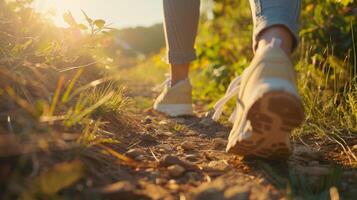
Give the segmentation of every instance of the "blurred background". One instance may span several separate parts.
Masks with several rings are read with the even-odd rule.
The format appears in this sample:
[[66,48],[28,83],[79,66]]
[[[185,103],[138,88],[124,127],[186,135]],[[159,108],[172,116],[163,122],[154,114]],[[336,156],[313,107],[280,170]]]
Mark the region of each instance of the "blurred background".
[[[6,199],[58,199],[62,196],[70,197],[96,185],[112,184],[115,170],[106,169],[118,169],[118,160],[114,161],[103,148],[97,146],[103,144],[122,161],[131,161],[121,154],[132,137],[145,129],[143,122],[145,111],[150,108],[155,94],[151,88],[163,81],[169,66],[161,60],[165,55],[165,43],[162,22],[162,0],[0,0],[0,194]],[[301,17],[300,44],[293,57],[297,72],[299,91],[304,101],[306,120],[302,126],[294,132],[292,141],[312,147],[325,154],[329,162],[337,163],[342,169],[356,168],[357,164],[357,7],[356,0],[302,0]],[[194,86],[193,96],[196,106],[207,112],[224,93],[230,81],[246,68],[253,56],[251,45],[252,22],[248,0],[202,0],[200,27],[196,45],[198,60],[193,63],[191,71],[191,80]],[[288,191],[302,199],[326,199],[331,185],[345,191],[346,199],[356,198],[356,173],[348,175],[353,183],[347,182],[345,188],[339,186],[346,181],[339,173],[333,172],[323,177],[322,183],[309,187],[302,178],[300,184],[284,184]],[[181,127],[176,124],[173,129],[180,133]],[[77,182],[84,183],[72,188]],[[133,110],[139,111],[134,116]],[[297,181],[296,176],[291,182]]]

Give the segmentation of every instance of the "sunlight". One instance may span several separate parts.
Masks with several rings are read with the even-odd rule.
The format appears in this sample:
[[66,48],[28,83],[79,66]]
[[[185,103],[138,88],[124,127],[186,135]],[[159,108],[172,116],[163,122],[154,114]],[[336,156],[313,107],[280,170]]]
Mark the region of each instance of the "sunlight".
[[80,3],[79,1],[67,0],[60,0],[62,1],[54,0],[36,0],[34,3],[34,8],[44,13],[50,17],[56,25],[61,26],[68,26],[63,19],[62,15],[66,12],[68,11],[72,12],[73,15],[77,17],[81,8]]
[[[162,20],[162,8],[161,1],[155,1],[153,2],[137,0],[106,0],[104,4],[101,0],[34,0],[33,7],[38,11],[46,15],[53,20],[55,24],[62,27],[66,27],[67,25],[64,21],[62,15],[69,10],[78,22],[85,22],[81,10],[84,10],[90,17],[103,19],[116,27],[141,26],[149,26],[156,23],[160,23]],[[140,15],[136,14],[140,12]]]

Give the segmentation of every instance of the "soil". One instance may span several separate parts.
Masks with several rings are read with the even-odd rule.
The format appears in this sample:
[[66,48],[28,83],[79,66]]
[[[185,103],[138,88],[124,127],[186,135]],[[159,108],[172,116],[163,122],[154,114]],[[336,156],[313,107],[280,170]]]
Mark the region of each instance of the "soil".
[[[281,161],[271,161],[255,159],[248,159],[226,153],[225,148],[231,125],[212,121],[207,115],[207,111],[200,106],[195,107],[196,117],[170,118],[152,110],[148,102],[152,102],[157,93],[152,90],[153,84],[131,78],[121,80],[130,89],[128,93],[134,100],[133,105],[134,109],[120,117],[107,116],[103,121],[108,121],[105,130],[101,130],[106,137],[120,142],[106,142],[93,145],[87,148],[82,148],[50,152],[42,152],[28,157],[32,173],[37,173],[45,168],[54,164],[59,161],[67,161],[74,157],[85,165],[85,175],[75,184],[60,193],[68,199],[117,199],[129,200],[133,199],[198,200],[293,199],[352,199],[357,197],[357,170],[353,162],[340,162],[345,152],[338,148],[328,151],[308,138],[293,142],[294,150],[289,160]],[[7,177],[13,162],[19,162],[11,156],[7,159],[1,159],[0,185],[5,182],[12,191],[16,191],[21,183],[14,183],[16,176]],[[61,143],[64,150],[62,142],[54,142],[54,146]],[[11,199],[11,194],[2,199]],[[65,140],[74,140],[77,138],[68,138]],[[356,148],[352,153],[356,154]]]
[[[331,158],[331,152],[326,152],[316,147],[319,145],[308,145],[300,141],[293,142],[294,150],[289,160],[279,162],[255,159],[247,159],[234,155],[228,154],[224,151],[231,126],[227,124],[216,123],[208,117],[206,111],[199,106],[195,107],[196,117],[169,118],[153,110],[148,105],[147,109],[135,109],[133,118],[140,124],[140,133],[129,134],[123,139],[128,144],[118,152],[134,160],[128,163],[121,160],[118,170],[119,175],[114,183],[107,185],[96,190],[101,195],[114,199],[194,199],[198,200],[241,199],[334,199],[342,198],[351,199],[357,196],[357,170],[351,165],[342,164]],[[131,89],[129,95],[137,100],[136,104],[152,101],[158,93],[152,91],[153,85],[137,80],[123,80]]]

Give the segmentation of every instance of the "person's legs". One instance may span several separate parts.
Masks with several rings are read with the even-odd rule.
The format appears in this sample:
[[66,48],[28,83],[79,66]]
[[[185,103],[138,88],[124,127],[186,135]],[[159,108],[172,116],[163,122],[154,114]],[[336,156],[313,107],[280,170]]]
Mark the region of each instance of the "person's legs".
[[200,12],[200,0],[163,0],[164,12],[164,24],[165,34],[167,49],[167,60],[170,65],[171,69],[171,84],[174,85],[180,81],[188,78],[189,69],[189,65],[196,57],[194,46],[195,41],[196,37]]
[[300,14],[301,0],[288,0],[290,1],[282,0],[250,0],[254,26],[253,41],[253,47],[255,51],[262,47],[263,47],[270,43],[274,38],[281,40],[281,45],[282,49],[290,55],[293,49],[295,49],[298,43],[298,22]]
[[200,6],[200,0],[163,0],[164,14],[164,25],[167,48],[167,60],[170,65],[171,71],[170,82],[165,87],[163,91],[155,101],[153,108],[158,111],[173,117],[193,114],[192,101],[192,88],[188,78],[190,63],[196,59],[196,53],[194,47],[198,26]]

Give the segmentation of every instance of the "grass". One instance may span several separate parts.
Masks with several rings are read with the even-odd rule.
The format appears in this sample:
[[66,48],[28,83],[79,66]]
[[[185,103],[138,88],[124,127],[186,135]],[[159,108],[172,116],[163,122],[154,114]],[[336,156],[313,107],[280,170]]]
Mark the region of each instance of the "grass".
[[[117,82],[118,78],[109,65],[103,62],[110,59],[103,53],[103,41],[111,37],[101,33],[106,27],[105,22],[92,20],[91,33],[80,31],[74,27],[70,29],[57,28],[27,7],[27,2],[0,2],[0,14],[7,23],[0,23],[0,125],[0,192],[3,199],[60,199],[61,194],[65,189],[81,180],[86,173],[83,161],[85,152],[100,144],[121,143],[108,129],[108,119],[120,126],[124,132],[126,110],[130,104],[130,100],[125,94],[125,89]],[[67,14],[73,26],[77,26],[73,18]]]

